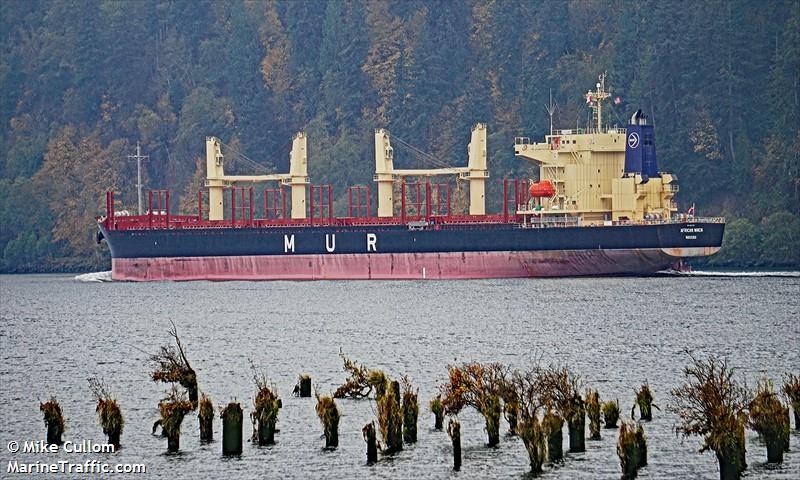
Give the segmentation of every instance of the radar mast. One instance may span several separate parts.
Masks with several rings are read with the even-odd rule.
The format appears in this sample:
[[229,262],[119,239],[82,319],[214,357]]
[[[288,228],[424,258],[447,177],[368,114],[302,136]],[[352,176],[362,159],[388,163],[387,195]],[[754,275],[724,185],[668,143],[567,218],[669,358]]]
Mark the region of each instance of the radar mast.
[[602,126],[602,102],[610,97],[610,93],[606,91],[604,83],[606,74],[604,73],[599,76],[595,91],[589,90],[586,95],[586,102],[589,104],[593,111],[593,116],[594,126],[593,133],[603,133]]

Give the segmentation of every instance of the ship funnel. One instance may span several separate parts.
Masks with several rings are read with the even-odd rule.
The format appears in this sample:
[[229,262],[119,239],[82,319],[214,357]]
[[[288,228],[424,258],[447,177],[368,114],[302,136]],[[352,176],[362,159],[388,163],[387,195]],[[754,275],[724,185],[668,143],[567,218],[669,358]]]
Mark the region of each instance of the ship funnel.
[[632,115],[630,123],[633,125],[647,125],[647,116],[643,114],[641,110],[639,109]]
[[631,122],[627,128],[624,174],[640,174],[644,178],[648,178],[659,177],[655,148],[654,137],[654,127],[647,124],[647,117],[643,114],[641,110],[637,110],[631,117]]

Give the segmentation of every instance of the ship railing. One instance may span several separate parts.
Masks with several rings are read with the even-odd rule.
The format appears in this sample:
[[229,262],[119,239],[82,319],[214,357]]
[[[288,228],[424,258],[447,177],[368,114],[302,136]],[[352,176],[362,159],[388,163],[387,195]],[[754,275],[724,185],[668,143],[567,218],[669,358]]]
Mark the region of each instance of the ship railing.
[[[406,225],[410,219],[403,220],[400,216],[388,217],[320,217],[301,219],[237,219],[234,223],[229,219],[212,221],[205,219],[201,219],[195,215],[168,215],[158,214],[154,212],[153,215],[131,216],[117,216],[111,229],[116,230],[182,229],[268,228],[280,228],[306,226],[344,227],[361,226],[393,226]],[[516,217],[512,216],[506,217],[500,214],[478,216],[462,215],[431,215],[429,220],[430,228],[438,228],[450,225],[468,224],[479,225],[505,223],[516,223]],[[98,217],[98,221],[107,221],[106,217]]]
[[523,215],[523,222],[516,224],[521,228],[538,228],[561,227],[571,227],[580,226],[580,218],[575,216],[539,217],[534,216],[530,217]]
[[587,133],[586,129],[581,128],[577,128],[575,129],[555,129],[551,135],[552,136],[568,135],[581,134]]
[[621,226],[632,225],[651,225],[674,224],[699,223],[726,223],[725,217],[699,217],[683,214],[679,214],[667,219],[663,218],[659,219],[642,220],[638,221],[624,220],[610,222],[606,222],[605,225]]
[[699,217],[691,215],[683,214],[678,214],[680,215],[675,215],[669,219],[664,221],[664,223],[726,223],[725,217],[720,217],[716,216],[712,217]]

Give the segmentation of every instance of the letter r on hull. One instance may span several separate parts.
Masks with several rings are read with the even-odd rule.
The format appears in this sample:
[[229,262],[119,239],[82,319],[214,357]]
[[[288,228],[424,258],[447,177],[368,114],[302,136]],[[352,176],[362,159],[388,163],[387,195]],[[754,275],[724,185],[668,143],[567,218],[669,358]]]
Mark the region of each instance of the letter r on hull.
[[376,252],[376,248],[377,236],[373,233],[368,233],[366,236],[366,251],[369,252],[371,251]]
[[288,236],[290,235],[284,235],[284,252],[287,253],[291,250],[293,254],[295,250],[295,246],[294,243],[295,239],[294,235]]

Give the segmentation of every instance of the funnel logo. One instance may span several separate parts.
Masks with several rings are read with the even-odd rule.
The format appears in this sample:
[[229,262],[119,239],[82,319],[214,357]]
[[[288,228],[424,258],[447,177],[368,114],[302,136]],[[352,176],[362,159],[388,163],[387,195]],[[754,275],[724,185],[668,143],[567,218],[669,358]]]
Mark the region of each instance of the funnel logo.
[[634,132],[628,136],[628,137],[627,141],[628,145],[631,149],[635,149],[638,147],[640,140],[638,133]]

